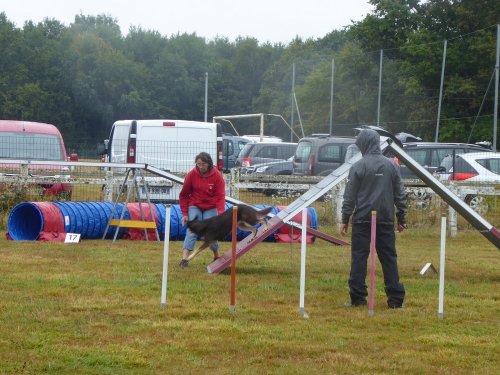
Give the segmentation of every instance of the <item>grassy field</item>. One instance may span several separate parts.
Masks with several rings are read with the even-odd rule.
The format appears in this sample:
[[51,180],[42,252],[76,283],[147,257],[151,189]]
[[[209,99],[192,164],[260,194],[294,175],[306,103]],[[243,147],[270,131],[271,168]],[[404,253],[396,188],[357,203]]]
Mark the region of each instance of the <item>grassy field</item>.
[[299,315],[300,245],[263,243],[240,259],[237,266],[236,313],[229,312],[230,274],[208,275],[205,267],[211,260],[211,254],[203,253],[186,269],[180,269],[181,242],[172,242],[170,248],[167,307],[160,308],[163,244],[158,242],[110,241],[83,241],[78,244],[23,242],[5,241],[5,232],[0,232],[0,272],[2,279],[0,294],[0,374],[399,374],[498,374],[500,346],[500,252],[480,235],[472,231],[459,233],[458,237],[447,241],[444,319],[438,320],[438,274],[429,273],[423,277],[418,273],[426,262],[432,262],[438,269],[440,240],[437,230],[431,233],[411,231],[398,235],[400,274],[407,291],[405,307],[399,310],[387,310],[379,263],[377,263],[375,316],[369,318],[366,308],[347,308],[342,305],[348,298],[349,247],[338,247],[319,240],[308,247],[305,308],[310,317],[307,321]]

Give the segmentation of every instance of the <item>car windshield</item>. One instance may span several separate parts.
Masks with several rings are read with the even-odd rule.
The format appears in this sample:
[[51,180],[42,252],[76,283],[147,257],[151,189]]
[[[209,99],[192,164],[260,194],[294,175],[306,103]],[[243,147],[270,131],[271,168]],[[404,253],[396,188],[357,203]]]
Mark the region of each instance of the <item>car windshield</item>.
[[242,155],[249,155],[252,151],[252,150],[256,144],[256,143],[251,142],[253,143],[248,143],[245,145],[240,153]]
[[18,133],[0,132],[0,158],[7,159],[47,160],[59,161],[63,160],[62,149],[58,136],[53,135],[30,133]]

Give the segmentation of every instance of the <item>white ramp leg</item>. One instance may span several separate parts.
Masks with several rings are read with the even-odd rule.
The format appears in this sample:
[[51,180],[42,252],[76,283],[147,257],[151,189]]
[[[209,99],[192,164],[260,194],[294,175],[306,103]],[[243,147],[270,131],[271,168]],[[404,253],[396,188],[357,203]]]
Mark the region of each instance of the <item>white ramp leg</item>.
[[307,207],[302,210],[302,222],[301,245],[301,253],[300,276],[300,294],[299,309],[300,313],[304,319],[308,319],[308,314],[304,311],[305,289],[305,277],[306,255],[306,247],[307,243],[306,239],[306,233],[307,233],[305,229],[307,225],[307,218],[308,212]]
[[455,209],[450,205],[448,211],[449,218],[450,236],[453,238],[457,236],[458,227],[457,222],[457,213]]
[[439,296],[438,315],[439,321],[443,319],[444,292],[444,281],[445,259],[445,254],[446,232],[446,217],[442,217],[441,224],[441,241],[440,260],[439,283]]

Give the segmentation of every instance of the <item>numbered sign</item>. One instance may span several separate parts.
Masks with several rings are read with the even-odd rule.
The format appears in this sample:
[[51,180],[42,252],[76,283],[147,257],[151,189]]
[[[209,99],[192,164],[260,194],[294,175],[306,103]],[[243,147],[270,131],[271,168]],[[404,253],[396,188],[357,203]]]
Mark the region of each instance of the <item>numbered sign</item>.
[[76,233],[66,233],[65,241],[63,242],[68,243],[79,243],[81,235]]

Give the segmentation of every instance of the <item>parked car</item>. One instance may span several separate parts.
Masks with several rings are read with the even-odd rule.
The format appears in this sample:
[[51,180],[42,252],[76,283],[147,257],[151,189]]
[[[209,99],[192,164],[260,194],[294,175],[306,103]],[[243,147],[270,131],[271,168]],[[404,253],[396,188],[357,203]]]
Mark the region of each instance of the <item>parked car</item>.
[[291,175],[293,168],[293,155],[289,159],[256,164],[248,167],[241,167],[241,174],[269,175]]
[[[436,172],[442,160],[449,154],[462,154],[472,152],[492,152],[492,150],[475,144],[457,143],[446,143],[424,142],[411,142],[403,144],[403,148],[406,153],[431,173]],[[401,177],[407,179],[417,179],[416,175],[408,169],[405,165],[401,163]]]
[[255,143],[247,143],[236,159],[235,167],[248,167],[257,164],[278,161],[284,161],[293,156],[297,147],[297,143],[281,142],[265,142]]
[[224,173],[235,167],[235,163],[238,156],[241,151],[247,143],[252,142],[249,139],[229,134],[223,134],[223,155]]
[[[486,152],[456,154],[455,156],[449,155],[444,158],[440,166],[437,170],[437,175],[440,180],[444,180],[463,181],[470,182],[474,184],[479,182],[500,183],[500,153]],[[474,188],[471,188],[469,193],[465,195],[464,200],[468,205],[480,214],[485,214],[489,208],[484,196],[477,194]]]
[[246,139],[251,142],[258,142],[275,143],[279,143],[284,141],[280,138],[275,136],[268,136],[252,135],[242,135],[241,137]]
[[352,137],[331,136],[324,133],[320,135],[314,135],[300,139],[295,154],[293,162],[293,175],[308,176],[325,176],[329,174],[334,170],[344,163],[347,149],[349,145],[354,144],[356,138]]
[[[257,164],[247,167],[241,167],[241,174],[249,175],[254,176],[283,176],[292,174],[293,166],[293,161],[294,155],[289,158],[290,159]],[[275,195],[286,195],[291,192],[286,189],[250,189],[250,191],[254,191],[261,192],[268,196]],[[281,181],[280,179],[275,182]],[[271,182],[268,179],[267,182]]]
[[[16,163],[3,163],[1,159],[22,160],[29,161],[33,160],[40,161],[46,161],[49,163],[42,165],[34,164],[29,166],[31,177],[39,176],[46,177],[56,176],[69,179],[69,167],[52,164],[49,162],[70,161],[78,161],[78,154],[73,154],[68,157],[62,136],[57,127],[51,124],[25,121],[7,120],[0,120],[0,175],[9,175],[18,174],[20,165]],[[37,185],[41,188],[40,195],[45,196],[54,196],[65,199],[70,198],[72,191],[72,184],[63,182],[57,182],[53,183],[41,183]]]
[[437,173],[441,180],[447,179],[457,181],[480,182],[487,182],[500,183],[500,153],[488,152],[476,152],[472,153],[468,153],[455,155],[449,155],[444,158],[439,168],[437,169]]

